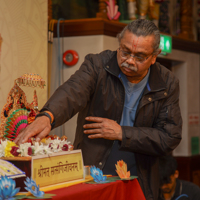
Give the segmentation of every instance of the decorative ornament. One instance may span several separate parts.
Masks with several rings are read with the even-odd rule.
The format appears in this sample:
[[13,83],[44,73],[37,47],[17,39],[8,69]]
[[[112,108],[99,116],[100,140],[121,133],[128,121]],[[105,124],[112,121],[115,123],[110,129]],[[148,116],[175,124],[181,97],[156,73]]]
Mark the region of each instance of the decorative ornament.
[[93,180],[97,183],[105,183],[107,178],[108,177],[104,176],[103,175],[102,169],[101,171],[100,169],[95,167],[96,166],[92,166],[91,168],[90,166],[90,175],[95,179]]
[[35,87],[39,86],[38,87],[44,88],[45,84],[45,82],[39,74],[29,73],[25,73],[25,74],[15,80],[15,81],[19,86],[23,85],[24,86]]
[[118,10],[118,5],[115,5],[115,0],[109,0],[109,2],[106,1],[107,6],[108,4],[107,9],[107,16],[109,20],[117,20],[121,14]]
[[129,179],[130,177],[130,171],[127,172],[127,164],[122,160],[116,162],[118,163],[114,166],[116,166],[116,171],[118,175],[121,179]]
[[38,187],[36,183],[31,177],[31,180],[28,176],[26,179],[26,181],[24,181],[25,185],[26,185],[25,189],[35,197],[42,197],[44,196],[44,192],[42,190],[41,192],[38,184]]
[[1,176],[0,183],[0,199],[5,200],[10,200],[15,199],[14,196],[19,192],[20,188],[15,188],[16,186],[16,184],[14,180],[10,178],[9,178],[6,176]]
[[26,86],[33,87],[37,87],[44,88],[45,84],[45,81],[37,74],[26,73],[14,81],[14,85],[12,89],[10,91],[7,98],[7,101],[2,110],[1,115],[0,135],[0,139],[1,138],[7,139],[13,141],[24,128],[30,124],[35,120],[35,116],[39,113],[38,108],[38,100],[36,92],[36,90],[34,90],[33,101],[29,104],[26,99],[26,96],[24,92],[20,87],[21,85]]
[[27,124],[28,125],[27,121],[28,117],[28,114],[26,109],[18,109],[14,111],[13,111],[11,115],[7,118],[7,120],[4,131],[4,138],[8,139],[9,140],[13,141],[18,134],[19,134],[20,130],[26,128]]

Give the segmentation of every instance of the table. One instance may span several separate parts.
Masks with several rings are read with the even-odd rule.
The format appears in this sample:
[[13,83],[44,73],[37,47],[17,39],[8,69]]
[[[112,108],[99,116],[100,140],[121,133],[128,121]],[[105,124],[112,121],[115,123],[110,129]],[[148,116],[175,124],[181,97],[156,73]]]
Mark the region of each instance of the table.
[[132,179],[134,180],[119,180],[115,182],[108,183],[102,184],[93,184],[83,183],[63,188],[54,190],[45,193],[57,194],[51,199],[56,200],[108,200],[145,200],[145,198],[137,179]]
[[[54,200],[108,200],[145,200],[145,198],[137,179],[133,179],[131,180],[116,180],[118,181],[102,184],[96,184],[80,183],[76,185],[64,187],[59,189],[52,189],[44,193],[57,194],[51,198]],[[19,168],[23,169],[28,177],[31,177],[31,161],[27,159],[27,162],[21,162],[17,160],[18,161],[12,161],[14,165],[15,165]],[[17,187],[21,187],[21,192],[27,192],[24,188],[24,183],[25,177],[21,177],[16,179],[16,185]]]

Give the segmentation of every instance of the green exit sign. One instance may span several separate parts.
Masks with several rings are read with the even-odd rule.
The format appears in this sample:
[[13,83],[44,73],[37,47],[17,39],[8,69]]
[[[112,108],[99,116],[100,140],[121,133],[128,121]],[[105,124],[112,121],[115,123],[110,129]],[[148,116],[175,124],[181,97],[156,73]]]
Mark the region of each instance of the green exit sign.
[[172,40],[171,36],[166,35],[162,35],[161,33],[160,38],[160,48],[162,51],[162,53],[171,53],[172,49]]

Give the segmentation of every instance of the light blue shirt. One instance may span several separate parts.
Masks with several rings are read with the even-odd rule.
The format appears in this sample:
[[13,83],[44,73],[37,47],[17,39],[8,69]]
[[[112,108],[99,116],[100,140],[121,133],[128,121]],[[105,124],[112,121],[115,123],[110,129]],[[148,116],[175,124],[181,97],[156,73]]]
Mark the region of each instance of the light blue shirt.
[[134,126],[135,116],[138,104],[140,100],[144,89],[147,83],[150,71],[150,68],[147,74],[144,78],[143,80],[136,84],[134,83],[129,82],[125,75],[121,72],[119,77],[120,77],[122,81],[125,88],[125,101],[124,105],[123,112],[120,124],[122,126]]

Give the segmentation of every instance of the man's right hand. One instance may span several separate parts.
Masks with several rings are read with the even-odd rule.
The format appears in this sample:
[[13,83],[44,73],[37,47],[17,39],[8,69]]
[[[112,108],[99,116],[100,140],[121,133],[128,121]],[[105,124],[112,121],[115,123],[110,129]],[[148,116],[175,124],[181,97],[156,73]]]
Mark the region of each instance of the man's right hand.
[[43,138],[48,135],[51,130],[50,119],[46,116],[41,116],[37,118],[36,119],[36,120],[29,125],[15,138],[14,142],[19,145],[28,141],[28,139],[34,136],[36,136],[36,141],[38,142]]

